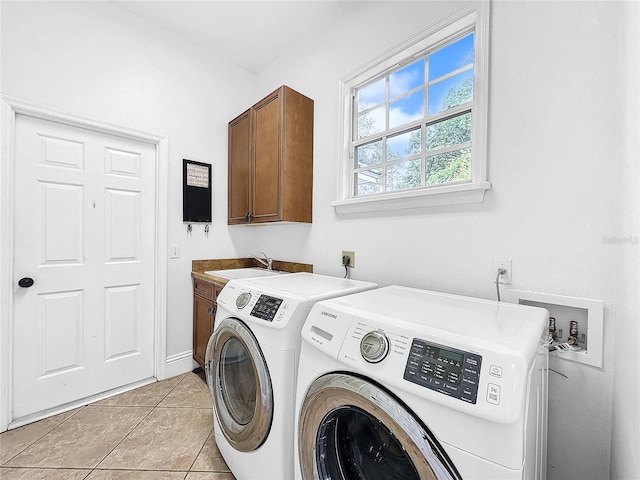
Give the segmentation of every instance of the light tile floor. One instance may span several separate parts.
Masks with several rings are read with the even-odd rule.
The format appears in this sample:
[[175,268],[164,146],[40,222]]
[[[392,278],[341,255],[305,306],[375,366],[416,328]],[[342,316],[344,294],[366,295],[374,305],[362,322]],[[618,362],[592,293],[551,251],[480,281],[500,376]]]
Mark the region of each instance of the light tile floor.
[[201,374],[189,373],[143,387],[52,417],[0,434],[0,479],[5,480],[235,480],[215,444],[213,426],[211,397]]

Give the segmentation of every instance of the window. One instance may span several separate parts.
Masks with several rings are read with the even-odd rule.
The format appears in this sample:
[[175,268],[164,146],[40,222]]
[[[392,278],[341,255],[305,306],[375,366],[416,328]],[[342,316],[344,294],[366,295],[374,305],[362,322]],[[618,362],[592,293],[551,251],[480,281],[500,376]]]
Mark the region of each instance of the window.
[[405,43],[386,57],[378,59],[349,76],[342,84],[344,106],[343,119],[345,138],[341,184],[341,198],[332,204],[340,211],[368,211],[434,205],[480,202],[490,185],[486,180],[486,160],[488,4],[484,2],[472,6]]

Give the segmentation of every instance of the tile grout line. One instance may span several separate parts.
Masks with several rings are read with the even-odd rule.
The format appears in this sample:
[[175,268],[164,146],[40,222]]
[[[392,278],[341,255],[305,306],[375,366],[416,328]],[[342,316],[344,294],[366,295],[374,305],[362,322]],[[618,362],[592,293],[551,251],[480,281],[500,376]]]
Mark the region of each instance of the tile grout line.
[[[129,431],[102,459],[97,463],[94,469],[98,468],[101,463],[127,438],[128,438],[135,429],[158,407],[152,407],[148,412],[148,413],[141,418]],[[127,406],[121,406],[117,408],[143,408],[145,407]]]
[[[93,467],[92,471],[98,469],[101,463],[121,445],[138,427],[142,422],[146,419],[157,409],[159,404],[182,382],[182,380],[164,396],[158,401],[156,405],[151,408],[148,413],[137,422],[131,429],[110,451]],[[139,406],[128,405],[130,406],[120,406],[123,408],[139,408]]]
[[[133,433],[141,424],[146,419],[155,411],[159,408],[160,403],[163,401],[187,378],[188,374],[185,374],[176,385],[167,392],[151,409],[118,443],[91,469],[91,473],[97,470],[106,470],[99,468],[106,458],[110,455]],[[137,407],[132,405],[122,407],[126,408]],[[188,470],[184,477],[185,479],[188,474]],[[136,469],[135,471],[141,471]]]
[[[212,436],[214,436],[214,443],[215,441],[215,430],[214,432],[215,424],[215,412],[212,423],[212,428],[210,433],[201,447],[190,466],[188,472],[191,472],[193,467],[207,444],[207,443]],[[209,391],[209,386],[207,382],[205,377],[204,381],[207,391]],[[213,404],[209,407],[206,409],[213,408]]]
[[[95,471],[114,471],[123,472],[127,471],[134,472],[154,472],[177,473],[183,473],[184,475],[183,480],[190,472],[190,470],[186,471],[180,470],[154,469],[111,468],[105,469],[86,467],[60,467],[20,466],[12,467],[14,466],[4,467],[6,466],[0,467],[0,471],[9,469],[18,470],[40,470],[44,471],[55,470],[61,470],[88,471],[85,477],[81,480],[85,479]],[[211,471],[211,473],[220,473],[215,471]],[[200,471],[194,471],[197,473]]]
[[[0,467],[1,468],[5,466],[10,462],[16,457],[20,455],[26,450],[42,439],[54,430],[62,425],[77,414],[79,413],[87,407],[87,405],[83,405],[85,406],[80,407],[73,413],[59,423],[53,426],[33,441],[29,443],[17,453],[5,461]],[[34,424],[27,424],[20,428],[27,427]],[[7,431],[2,433],[2,434],[10,432],[16,430],[9,430]],[[39,421],[44,421],[48,419],[45,418]],[[17,468],[15,467],[6,467],[9,468]],[[59,415],[66,413],[65,411]]]
[[[85,480],[95,471],[113,470],[150,471],[155,471],[157,470],[135,469],[123,469],[115,468],[107,469],[99,467],[107,457],[113,453],[135,430],[157,410],[161,408],[174,409],[211,410],[211,406],[204,406],[170,405],[162,407],[159,405],[177,390],[180,385],[190,376],[187,372],[171,389],[152,405],[97,405],[94,403],[85,405],[79,408],[62,421],[48,429],[32,441],[28,443],[15,454],[0,465],[0,469],[8,468],[23,469],[35,468],[41,470],[66,470],[87,471],[86,475],[81,478]],[[117,444],[92,467],[67,467],[63,466],[53,467],[33,467],[7,466],[8,463],[21,454],[55,430],[63,425],[69,420],[85,410],[89,407],[108,408],[139,408],[150,407],[150,409],[127,433]],[[186,480],[199,455],[201,454],[207,442],[214,433],[213,428],[200,448],[193,461],[186,471],[182,471],[183,475],[182,480]],[[177,473],[180,471],[172,471]]]
[[211,437],[211,436],[214,435],[213,425],[210,433],[207,437],[197,453],[194,458],[190,466],[189,467],[188,472],[191,472],[193,467],[195,464],[199,456],[201,455],[204,448]]
[[19,470],[40,470],[44,471],[55,470],[75,470],[79,471],[86,470],[88,471],[86,475],[79,480],[84,480],[94,471],[90,467],[86,468],[78,467],[51,467],[29,466],[0,466],[0,474],[4,468],[4,470],[10,469]]

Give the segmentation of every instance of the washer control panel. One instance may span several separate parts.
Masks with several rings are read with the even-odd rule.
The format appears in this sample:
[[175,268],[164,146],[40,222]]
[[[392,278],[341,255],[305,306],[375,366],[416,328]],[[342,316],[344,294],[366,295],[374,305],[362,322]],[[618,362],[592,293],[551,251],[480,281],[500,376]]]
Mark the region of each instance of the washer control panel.
[[255,304],[250,314],[252,316],[271,322],[273,321],[280,306],[283,302],[283,299],[262,294],[261,294]]
[[476,404],[479,384],[482,359],[480,355],[455,349],[414,338],[410,350],[404,373],[404,379],[414,383],[469,403]]

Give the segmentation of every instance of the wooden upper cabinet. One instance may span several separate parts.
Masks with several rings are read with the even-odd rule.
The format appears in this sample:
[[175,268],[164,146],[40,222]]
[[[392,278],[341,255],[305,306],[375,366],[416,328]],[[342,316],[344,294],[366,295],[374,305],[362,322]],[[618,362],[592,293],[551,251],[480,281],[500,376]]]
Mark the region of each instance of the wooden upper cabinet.
[[248,110],[229,123],[229,144],[228,185],[229,196],[228,201],[228,220],[229,224],[236,223],[245,223],[246,219],[246,215],[250,210],[250,179],[251,175],[250,132],[250,111]]
[[313,153],[313,123],[314,101],[284,85],[229,123],[229,185],[228,224],[260,223],[284,221],[310,223],[312,219]]

